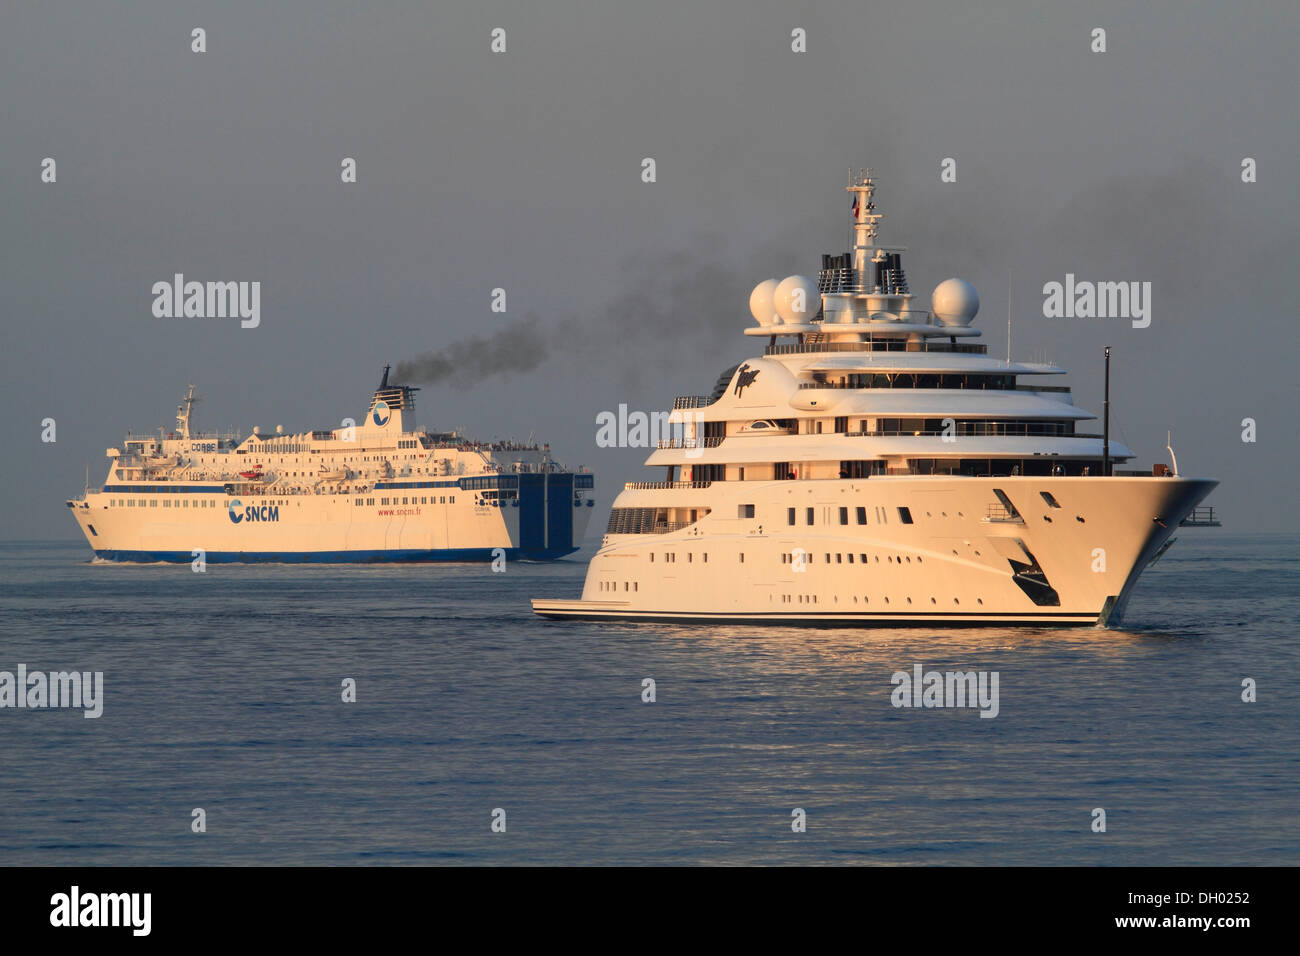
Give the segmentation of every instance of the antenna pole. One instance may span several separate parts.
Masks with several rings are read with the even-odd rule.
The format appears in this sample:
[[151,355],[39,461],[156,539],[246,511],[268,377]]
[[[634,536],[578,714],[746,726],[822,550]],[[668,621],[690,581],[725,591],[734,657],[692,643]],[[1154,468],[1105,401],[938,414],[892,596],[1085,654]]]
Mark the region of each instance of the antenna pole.
[[1012,296],[1011,275],[1009,270],[1008,275],[1008,300],[1007,361],[1009,367],[1011,360],[1011,333],[1012,311]]
[[1111,347],[1105,346],[1105,353],[1104,397],[1103,408],[1104,415],[1103,432],[1103,476],[1110,476],[1110,359]]

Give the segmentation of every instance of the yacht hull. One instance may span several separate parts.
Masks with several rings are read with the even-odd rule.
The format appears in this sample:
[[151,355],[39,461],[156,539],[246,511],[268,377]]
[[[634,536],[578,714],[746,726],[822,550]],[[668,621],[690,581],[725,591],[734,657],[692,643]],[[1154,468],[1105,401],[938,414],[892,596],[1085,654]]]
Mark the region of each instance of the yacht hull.
[[812,481],[714,482],[704,487],[623,491],[613,506],[633,509],[650,504],[699,509],[701,519],[671,533],[607,535],[591,563],[581,600],[533,600],[534,612],[552,618],[867,626],[1093,625],[1119,623],[1140,574],[1187,516],[1218,484],[1214,480],[1170,477],[991,477],[902,476]]

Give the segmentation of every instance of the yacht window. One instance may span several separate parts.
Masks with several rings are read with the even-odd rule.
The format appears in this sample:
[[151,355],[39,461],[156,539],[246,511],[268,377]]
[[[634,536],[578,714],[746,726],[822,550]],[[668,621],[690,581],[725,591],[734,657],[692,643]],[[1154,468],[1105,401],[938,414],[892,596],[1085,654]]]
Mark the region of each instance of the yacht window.
[[910,511],[909,507],[900,506],[898,509],[900,520],[905,524],[912,524],[913,520]]

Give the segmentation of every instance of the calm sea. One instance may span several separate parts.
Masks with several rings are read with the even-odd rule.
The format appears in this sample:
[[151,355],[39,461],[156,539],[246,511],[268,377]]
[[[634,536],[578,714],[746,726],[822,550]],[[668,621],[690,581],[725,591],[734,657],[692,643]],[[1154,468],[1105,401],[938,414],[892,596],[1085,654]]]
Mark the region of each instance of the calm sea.
[[[104,714],[95,721],[69,710],[0,710],[0,864],[439,864],[443,863],[1300,864],[1300,657],[1296,642],[1298,537],[1187,532],[1141,580],[1123,629],[848,630],[551,623],[530,616],[529,596],[578,596],[586,560],[513,565],[502,575],[481,566],[212,566],[208,568],[93,564],[83,543],[0,545],[0,669],[103,671]],[[919,663],[927,669],[998,671],[1000,714],[991,720],[970,709],[893,709],[890,675]],[[1242,702],[1242,679],[1257,681],[1257,703]],[[194,807],[206,811],[206,833],[190,832]],[[1093,808],[1105,808],[1107,832],[1092,833]],[[794,807],[807,812],[807,832],[791,832]],[[341,701],[343,679],[356,680],[356,703]],[[643,678],[655,680],[656,702],[642,703]],[[494,809],[505,810],[505,833],[491,831]]]

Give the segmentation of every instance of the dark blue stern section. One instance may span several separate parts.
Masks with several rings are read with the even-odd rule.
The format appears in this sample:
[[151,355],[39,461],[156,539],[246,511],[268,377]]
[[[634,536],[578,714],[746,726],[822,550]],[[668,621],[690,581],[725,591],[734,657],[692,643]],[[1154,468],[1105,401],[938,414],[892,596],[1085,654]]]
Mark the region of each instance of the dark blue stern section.
[[566,473],[553,474],[525,474],[519,476],[519,500],[520,514],[519,551],[523,557],[541,559],[563,556],[577,550],[573,537],[573,499],[574,475]]

